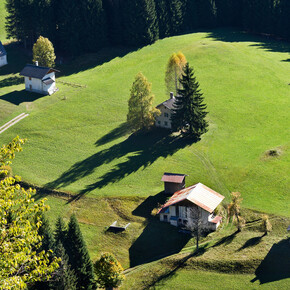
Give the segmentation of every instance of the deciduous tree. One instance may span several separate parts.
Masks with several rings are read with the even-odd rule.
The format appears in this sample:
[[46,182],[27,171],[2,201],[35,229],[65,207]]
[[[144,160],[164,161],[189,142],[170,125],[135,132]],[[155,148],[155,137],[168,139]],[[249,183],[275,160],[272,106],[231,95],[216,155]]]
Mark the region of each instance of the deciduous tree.
[[174,92],[174,95],[177,95],[177,92],[180,87],[179,79],[182,74],[183,69],[187,62],[185,57],[182,52],[177,52],[179,53],[173,53],[170,57],[168,61],[166,70],[165,75],[165,82],[167,93]]
[[185,227],[186,227],[196,239],[196,252],[198,252],[199,248],[199,241],[202,229],[201,210],[197,205],[196,207],[188,208],[187,211],[187,223]]
[[232,192],[231,195],[231,201],[229,205],[228,206],[228,211],[229,217],[236,220],[236,223],[238,231],[241,231],[245,224],[245,220],[240,215],[240,211],[242,199],[241,194],[238,192]]
[[98,278],[97,281],[100,287],[108,289],[111,289],[115,287],[119,287],[125,278],[125,276],[123,273],[123,269],[121,265],[114,256],[113,254],[109,253],[105,253],[101,255],[100,259],[95,262],[94,269],[96,274]]
[[55,60],[56,56],[55,55],[53,46],[49,39],[44,37],[40,36],[36,42],[33,47],[33,62],[38,61],[38,62],[40,66],[53,67],[55,64]]
[[[39,229],[42,225],[41,220],[41,216],[44,211],[48,210],[48,206],[44,204],[45,200],[36,203],[32,197],[33,189],[24,190],[17,182],[20,181],[20,177],[8,177],[8,176],[0,181],[0,262],[0,281],[1,279],[0,289],[23,289],[32,283],[50,278],[52,274],[58,266],[59,260],[55,258],[50,260],[51,251],[37,251],[42,245],[42,238],[39,234]],[[26,140],[16,137],[7,145],[3,145],[0,149],[0,167],[9,165],[14,157],[16,152],[22,151],[22,146]],[[4,170],[0,170],[2,174]]]
[[129,111],[127,115],[127,121],[134,131],[142,130],[147,129],[154,125],[155,120],[155,116],[161,112],[153,106],[154,97],[151,93],[151,85],[146,78],[140,71],[136,76],[131,89],[130,98],[128,103]]
[[272,226],[269,220],[269,219],[268,215],[262,215],[261,225],[261,229],[264,233],[266,236],[271,230],[272,232]]
[[201,92],[200,93],[199,84],[194,75],[193,67],[192,69],[188,63],[184,67],[182,75],[179,80],[181,87],[178,91],[174,105],[173,113],[171,117],[173,129],[179,131],[177,130],[181,130],[185,133],[187,133],[194,138],[199,139],[201,135],[207,132],[208,123],[205,119],[207,114],[206,109],[206,105],[203,103],[204,99]]

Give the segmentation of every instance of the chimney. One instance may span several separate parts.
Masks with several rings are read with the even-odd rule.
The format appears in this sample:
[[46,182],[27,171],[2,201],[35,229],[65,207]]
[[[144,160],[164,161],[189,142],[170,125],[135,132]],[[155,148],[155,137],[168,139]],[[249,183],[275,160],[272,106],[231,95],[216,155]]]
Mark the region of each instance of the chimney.
[[170,99],[174,99],[174,93],[172,92],[170,92]]
[[35,66],[38,66],[38,61],[35,61]]

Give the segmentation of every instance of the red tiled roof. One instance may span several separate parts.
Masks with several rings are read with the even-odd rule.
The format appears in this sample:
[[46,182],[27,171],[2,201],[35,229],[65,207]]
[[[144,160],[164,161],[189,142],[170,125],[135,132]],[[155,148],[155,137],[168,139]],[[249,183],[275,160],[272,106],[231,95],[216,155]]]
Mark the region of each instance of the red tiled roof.
[[162,177],[161,181],[166,182],[178,183],[182,183],[186,175],[184,174],[165,173],[164,174]]
[[222,220],[222,217],[221,216],[217,216],[212,220],[209,222],[214,223],[216,224]]
[[224,198],[224,196],[223,196],[211,189],[201,183],[199,183],[192,186],[185,188],[174,193],[172,197],[163,205],[162,209],[160,209],[158,213],[164,208],[168,207],[174,204],[178,203],[182,201],[187,200],[193,203],[207,211],[211,213],[220,203]]

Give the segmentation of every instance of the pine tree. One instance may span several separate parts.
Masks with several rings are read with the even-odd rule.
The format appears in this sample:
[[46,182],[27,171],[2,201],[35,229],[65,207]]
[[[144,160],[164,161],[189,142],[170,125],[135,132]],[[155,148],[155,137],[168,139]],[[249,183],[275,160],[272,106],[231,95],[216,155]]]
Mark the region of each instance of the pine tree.
[[54,235],[55,247],[60,243],[61,243],[65,246],[67,232],[67,228],[62,217],[58,217],[57,221],[56,222],[55,230]]
[[155,0],[156,10],[157,17],[158,21],[159,33],[159,37],[162,38],[170,36],[170,18],[168,2],[167,0]]
[[123,41],[125,45],[137,46],[141,46],[150,44],[156,41],[159,37],[158,24],[156,11],[155,4],[154,0],[141,0],[137,1],[127,0],[123,0],[121,6],[122,19],[121,21],[122,27]]
[[58,242],[54,249],[55,255],[61,259],[60,266],[54,274],[53,277],[53,280],[49,283],[50,289],[61,290],[73,290],[77,289],[76,285],[77,283],[77,279],[75,273],[71,268],[69,261],[68,255],[67,255],[62,243]]
[[155,97],[151,93],[151,85],[146,78],[140,71],[136,76],[131,89],[130,100],[129,98],[128,104],[129,110],[127,116],[127,120],[129,124],[134,131],[142,130],[146,130],[153,126],[155,121],[155,116],[159,114],[160,111],[152,106]]
[[54,52],[54,48],[52,44],[49,40],[48,38],[43,38],[45,37],[40,36],[35,44],[34,43],[33,50],[33,62],[38,61],[38,62],[40,66],[52,67],[55,65],[55,61],[54,63],[56,57]]
[[204,99],[201,92],[200,93],[199,85],[194,74],[193,68],[190,67],[188,62],[183,69],[183,73],[180,79],[181,89],[178,89],[178,94],[175,101],[174,106],[173,113],[171,118],[173,127],[176,130],[182,130],[182,131],[190,134],[194,138],[199,139],[201,135],[207,132],[208,123],[205,119],[207,113],[205,110],[207,106],[203,103]]
[[69,261],[72,268],[75,272],[77,279],[77,289],[83,289],[88,290],[93,288],[94,282],[93,266],[85,243],[77,220],[75,215],[72,215],[69,222],[68,226],[67,239],[67,247],[68,251],[67,252],[69,256]]

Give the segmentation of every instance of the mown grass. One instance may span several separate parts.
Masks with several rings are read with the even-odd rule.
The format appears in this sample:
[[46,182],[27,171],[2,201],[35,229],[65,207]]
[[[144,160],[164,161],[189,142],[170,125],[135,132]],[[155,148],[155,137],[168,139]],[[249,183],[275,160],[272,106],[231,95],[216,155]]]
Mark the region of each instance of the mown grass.
[[5,22],[6,13],[5,2],[6,2],[5,0],[1,0],[0,3],[0,21],[1,19],[0,24],[0,40],[3,44],[7,39],[6,39]]
[[[14,171],[29,182],[92,197],[119,196],[134,196],[145,197],[160,192],[163,186],[160,179],[164,171],[171,171],[189,174],[186,183],[190,185],[197,182],[203,183],[228,197],[231,191],[240,191],[244,199],[244,206],[268,212],[289,216],[288,206],[290,197],[287,191],[289,181],[287,173],[289,169],[289,118],[288,114],[289,100],[289,63],[283,61],[289,58],[289,44],[254,37],[231,30],[215,30],[211,32],[191,34],[160,40],[154,44],[135,51],[129,52],[123,49],[108,49],[96,54],[83,56],[71,64],[60,67],[62,74],[59,79],[68,82],[86,85],[86,87],[73,87],[58,83],[59,92],[51,96],[41,97],[33,101],[22,91],[23,85],[12,85],[1,89],[0,103],[12,108],[12,115],[24,110],[31,115],[1,135],[1,141],[6,142],[18,134],[29,139],[23,152],[14,163]],[[203,136],[200,142],[191,144],[173,137],[154,133],[143,136],[132,137],[123,129],[126,118],[129,90],[136,74],[141,70],[152,83],[152,90],[156,97],[155,105],[166,99],[164,84],[164,71],[169,55],[175,51],[182,51],[194,68],[208,107],[209,132]],[[265,151],[278,146],[283,147],[281,156],[271,158],[264,158]],[[18,65],[12,58],[11,67]],[[4,113],[3,122],[9,118]],[[14,101],[18,99],[22,100],[18,103]],[[25,53],[19,55],[25,58]]]

